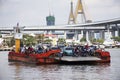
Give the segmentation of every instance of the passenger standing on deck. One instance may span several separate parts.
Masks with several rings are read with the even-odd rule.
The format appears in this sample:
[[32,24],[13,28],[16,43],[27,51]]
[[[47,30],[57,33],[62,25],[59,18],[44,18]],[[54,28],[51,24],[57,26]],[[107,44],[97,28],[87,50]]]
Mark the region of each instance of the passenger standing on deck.
[[86,50],[88,50],[89,46],[87,45],[89,44],[85,45]]
[[29,53],[33,53],[34,52],[34,48],[33,50],[32,46],[28,47],[28,49]]
[[25,53],[26,50],[26,46],[24,45],[21,50],[21,53]]
[[80,51],[79,52],[79,48],[77,46],[75,49],[75,55],[78,56]]
[[43,48],[39,46],[37,52],[38,53],[43,53]]

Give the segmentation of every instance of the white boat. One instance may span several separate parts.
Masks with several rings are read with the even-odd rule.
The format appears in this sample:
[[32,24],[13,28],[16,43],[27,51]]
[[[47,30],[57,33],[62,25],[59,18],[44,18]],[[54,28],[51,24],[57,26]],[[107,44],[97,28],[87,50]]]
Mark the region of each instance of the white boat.
[[106,47],[115,47],[114,42],[112,39],[108,39],[103,42],[103,43],[105,46]]

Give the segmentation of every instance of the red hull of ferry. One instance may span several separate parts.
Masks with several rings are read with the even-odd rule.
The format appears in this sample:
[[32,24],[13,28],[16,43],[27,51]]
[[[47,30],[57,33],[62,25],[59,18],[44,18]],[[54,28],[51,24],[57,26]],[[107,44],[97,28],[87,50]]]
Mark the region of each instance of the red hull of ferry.
[[60,50],[53,50],[52,52],[52,50],[45,53],[39,54],[31,54],[27,55],[22,53],[9,52],[8,57],[9,61],[16,61],[28,63],[35,64],[56,64],[54,63],[59,64],[63,63],[68,64],[66,63],[70,64],[73,63],[71,64],[75,64],[78,63],[76,64],[85,63],[110,63],[110,53],[106,51],[98,50],[96,50],[95,55],[97,57],[101,59],[102,60],[88,61],[62,61],[61,59],[57,60],[55,59],[55,55],[58,53],[60,53]]
[[94,53],[98,54],[98,56],[101,60],[95,62],[102,63],[110,63],[111,60],[110,59],[111,57],[109,52],[108,51],[96,50],[96,52]]
[[11,61],[16,61],[28,63],[37,64],[52,64],[57,62],[54,60],[54,56],[61,51],[59,50],[52,50],[45,53],[37,54],[29,54],[29,55],[21,53],[9,52],[8,56],[8,60]]

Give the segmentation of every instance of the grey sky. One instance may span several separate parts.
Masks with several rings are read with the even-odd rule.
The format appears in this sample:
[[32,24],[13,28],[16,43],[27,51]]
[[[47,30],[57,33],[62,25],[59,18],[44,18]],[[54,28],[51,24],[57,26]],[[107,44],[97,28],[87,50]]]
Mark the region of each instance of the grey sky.
[[[50,15],[49,14],[49,11],[51,11],[52,15],[53,13],[56,19],[56,25],[62,25],[67,24],[68,20],[68,18],[70,10],[70,1],[72,0],[0,0],[0,27],[4,27],[15,26],[18,21],[22,26],[39,26],[46,25],[46,16]],[[120,0],[84,0],[84,2],[86,6],[85,8],[86,8],[88,15],[89,16],[90,16],[93,21],[98,21],[105,20],[109,19],[116,18],[120,17]],[[78,0],[73,0],[74,5],[74,9]]]

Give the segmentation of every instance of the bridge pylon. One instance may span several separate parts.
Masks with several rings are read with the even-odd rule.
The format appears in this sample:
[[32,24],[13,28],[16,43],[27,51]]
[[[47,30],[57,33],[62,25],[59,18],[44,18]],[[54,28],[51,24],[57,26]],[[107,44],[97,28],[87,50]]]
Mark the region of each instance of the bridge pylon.
[[69,17],[68,24],[75,24],[75,18],[73,12],[73,0],[71,0],[71,8]]
[[[78,0],[77,5],[75,11],[75,23],[86,23],[86,19],[85,12],[83,8],[82,0]],[[80,18],[79,19],[79,17],[80,17]],[[78,21],[79,20],[81,21]]]

